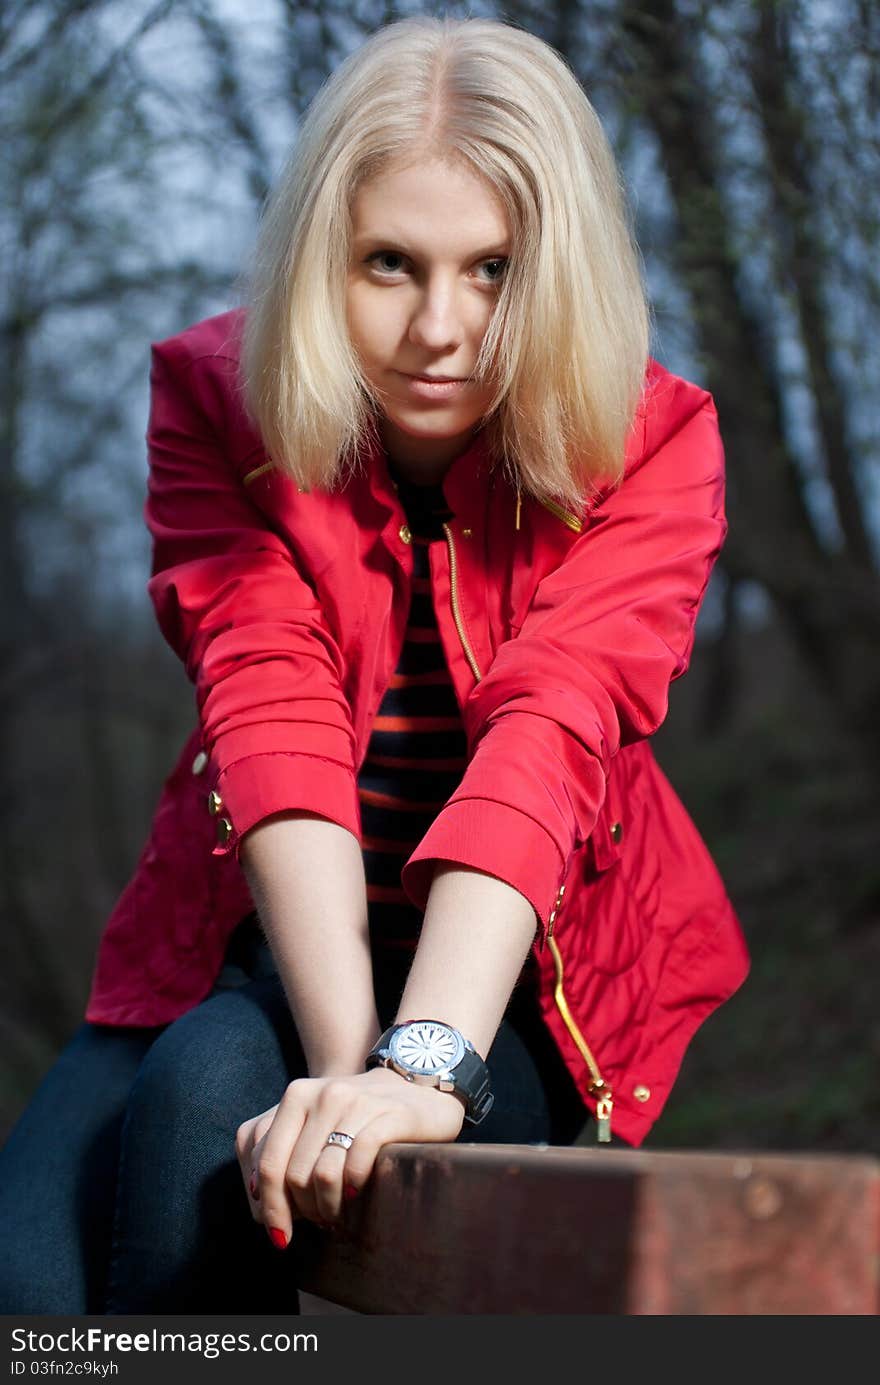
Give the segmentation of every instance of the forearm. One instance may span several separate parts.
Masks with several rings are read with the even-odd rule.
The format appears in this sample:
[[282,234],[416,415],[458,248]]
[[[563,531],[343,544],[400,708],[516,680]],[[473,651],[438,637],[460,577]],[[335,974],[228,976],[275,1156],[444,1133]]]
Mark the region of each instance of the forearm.
[[533,907],[517,890],[498,878],[453,863],[439,862],[434,872],[418,946],[397,1013],[397,1021],[428,1018],[449,1022],[470,1040],[481,1057],[486,1057],[535,934],[536,918]]
[[240,856],[304,1049],[310,1076],[358,1073],[379,1033],[372,974],[363,857],[355,836],[334,822],[311,814],[293,814],[260,823],[243,838]]

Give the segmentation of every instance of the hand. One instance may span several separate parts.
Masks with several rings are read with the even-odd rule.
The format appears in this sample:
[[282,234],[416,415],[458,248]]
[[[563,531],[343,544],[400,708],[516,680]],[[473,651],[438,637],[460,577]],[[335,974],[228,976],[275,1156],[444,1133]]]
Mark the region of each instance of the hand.
[[[292,1080],[278,1105],[239,1126],[236,1136],[236,1150],[254,1219],[264,1224],[274,1244],[282,1248],[289,1243],[295,1215],[324,1224],[340,1222],[345,1189],[361,1190],[368,1180],[380,1147],[391,1142],[454,1142],[463,1127],[464,1105],[455,1094],[409,1082],[392,1070],[379,1067],[356,1075]],[[331,1131],[342,1131],[354,1137],[350,1149],[325,1143]]]

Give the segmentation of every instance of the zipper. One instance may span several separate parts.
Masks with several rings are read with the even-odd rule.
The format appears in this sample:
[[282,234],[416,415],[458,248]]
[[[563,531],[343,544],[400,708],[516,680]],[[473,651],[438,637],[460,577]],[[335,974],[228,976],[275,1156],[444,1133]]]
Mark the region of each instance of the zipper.
[[[583,521],[575,514],[565,509],[552,499],[536,497],[541,504],[558,518],[575,533],[581,533],[583,526]],[[517,492],[514,529],[519,532],[521,525],[521,510],[522,494],[518,485]]]
[[556,974],[554,1001],[571,1036],[590,1072],[591,1076],[588,1092],[597,1098],[596,1113],[598,1143],[608,1143],[611,1139],[611,1121],[613,1102],[611,1090],[602,1076],[594,1057],[569,1009],[563,987],[563,964],[561,954],[553,934],[553,929],[566,886],[562,883],[548,919],[547,942],[553,957]]
[[458,597],[457,572],[457,560],[452,532],[449,524],[445,522],[442,525],[448,543],[450,570],[450,594],[452,614],[465,656],[475,680],[479,682],[482,676],[469,639],[465,630]]
[[244,475],[243,480],[243,485],[249,485],[261,475],[267,472],[273,468],[274,462],[268,461],[254,468]]
[[539,498],[539,502],[575,533],[581,533],[583,526],[583,522],[578,516],[565,509],[556,502],[549,498]]

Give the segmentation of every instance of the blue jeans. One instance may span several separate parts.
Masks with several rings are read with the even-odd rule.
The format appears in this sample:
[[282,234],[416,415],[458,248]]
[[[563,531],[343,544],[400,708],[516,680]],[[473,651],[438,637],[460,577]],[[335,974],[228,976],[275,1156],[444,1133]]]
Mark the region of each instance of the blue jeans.
[[[299,1311],[291,1258],[278,1253],[250,1214],[234,1149],[236,1127],[277,1102],[289,1080],[307,1073],[303,1053],[271,955],[252,924],[234,933],[224,967],[209,998],[171,1024],[155,1028],[121,1028],[83,1023],[43,1080],[0,1152],[0,1314],[101,1314],[190,1312],[293,1313]],[[467,1142],[572,1144],[585,1124],[587,1112],[538,1013],[532,993],[516,990],[488,1057],[496,1104],[480,1126],[464,1126],[459,1139]],[[383,1026],[393,1019],[406,971],[386,965],[376,971],[377,1002]]]

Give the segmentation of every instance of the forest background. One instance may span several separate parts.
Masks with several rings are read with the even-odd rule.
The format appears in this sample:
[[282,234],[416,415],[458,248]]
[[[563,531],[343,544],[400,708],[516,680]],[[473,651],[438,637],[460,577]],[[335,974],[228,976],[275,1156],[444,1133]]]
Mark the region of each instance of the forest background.
[[699,1032],[651,1146],[877,1151],[880,1132],[880,1039],[875,988],[880,950],[880,432],[878,422],[880,8],[870,0],[590,0],[440,7],[281,0],[8,0],[0,17],[0,166],[3,172],[0,409],[0,910],[0,1137],[81,1019],[100,931],[139,854],[163,779],[195,719],[193,691],[160,638],[145,591],[150,551],[143,517],[149,343],[234,304],[263,200],[296,136],[298,118],[330,70],[379,25],[412,12],[502,17],[548,40],[566,57],[602,116],[625,173],[655,312],[654,355],[715,394],[727,451],[729,534],[706,595],[689,674],[672,686],[668,718],[654,739],[655,752],[709,845],[743,923],[754,958],[750,980]]

